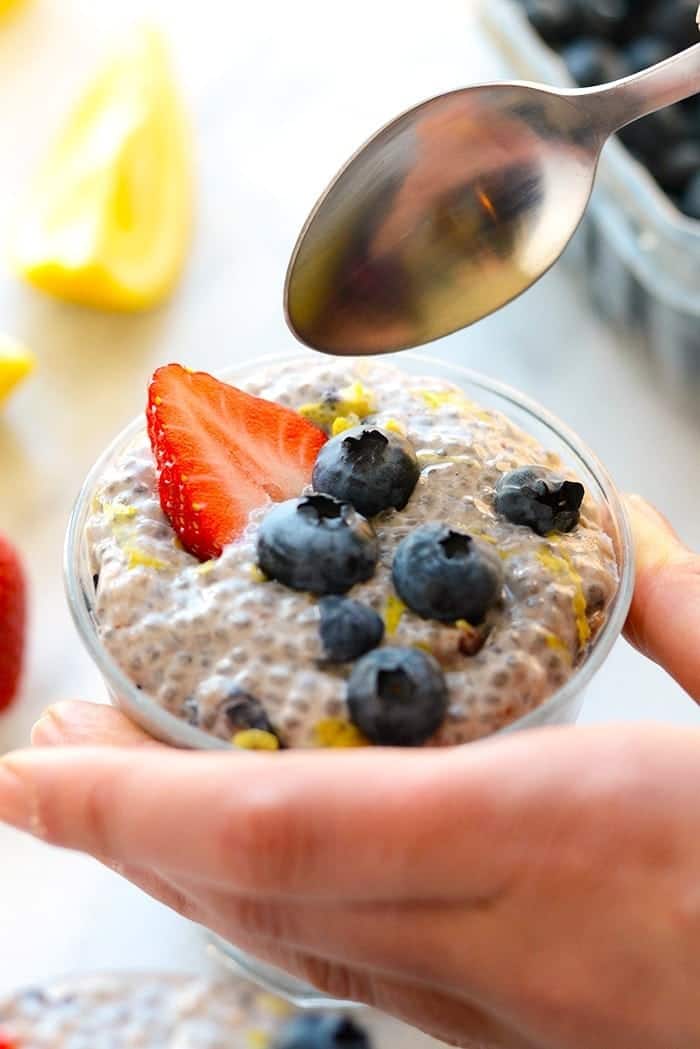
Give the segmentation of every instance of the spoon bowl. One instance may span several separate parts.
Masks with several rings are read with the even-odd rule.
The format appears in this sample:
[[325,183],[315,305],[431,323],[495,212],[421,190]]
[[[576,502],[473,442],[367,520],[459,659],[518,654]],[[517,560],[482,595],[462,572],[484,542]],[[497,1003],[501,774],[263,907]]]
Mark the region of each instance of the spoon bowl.
[[642,73],[600,88],[563,90],[518,82],[481,85],[438,96],[407,111],[378,131],[343,167],[314,208],[301,233],[290,262],[285,289],[285,309],[290,328],[301,341],[315,349],[334,354],[380,354],[418,346],[468,326],[514,299],[541,277],[561,255],[583,217],[592,190],[601,149],[610,134],[631,121],[700,90],[700,44]]

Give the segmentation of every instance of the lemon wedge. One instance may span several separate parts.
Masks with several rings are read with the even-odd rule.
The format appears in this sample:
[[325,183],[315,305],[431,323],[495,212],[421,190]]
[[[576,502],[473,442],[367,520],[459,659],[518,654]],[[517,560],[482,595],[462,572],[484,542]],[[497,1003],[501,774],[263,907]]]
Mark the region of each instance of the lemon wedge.
[[25,0],[0,0],[0,17],[1,17],[19,7]]
[[138,310],[153,306],[169,294],[181,273],[189,240],[192,206],[192,188],[188,128],[171,74],[166,49],[160,34],[152,29],[138,29],[87,90],[48,155],[23,207],[15,232],[12,256],[17,272],[42,291],[70,301],[94,307],[119,310]]
[[8,336],[0,334],[0,403],[4,401],[14,389],[35,367],[35,359],[33,354],[18,342]]

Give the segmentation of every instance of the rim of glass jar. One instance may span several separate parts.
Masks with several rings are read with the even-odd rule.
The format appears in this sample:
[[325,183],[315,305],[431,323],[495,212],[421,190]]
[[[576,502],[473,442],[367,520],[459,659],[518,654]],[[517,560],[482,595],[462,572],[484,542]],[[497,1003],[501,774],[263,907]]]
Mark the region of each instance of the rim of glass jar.
[[[602,664],[622,631],[631,602],[634,582],[634,556],[631,532],[626,511],[609,473],[598,458],[567,425],[526,395],[499,381],[439,357],[426,354],[402,353],[394,358],[400,368],[402,360],[439,368],[468,384],[511,404],[548,428],[583,464],[595,479],[604,497],[616,535],[611,536],[616,547],[619,573],[619,584],[605,623],[583,663],[567,681],[540,705],[489,736],[534,727],[549,720],[576,695],[583,691]],[[84,526],[97,482],[115,452],[134,438],[145,425],[143,416],[139,416],[117,434],[90,469],[76,498],[69,522],[64,545],[64,582],[69,608],[80,638],[103,676],[110,692],[123,699],[139,714],[138,723],[157,738],[191,749],[235,749],[232,744],[209,734],[167,711],[134,684],[112,658],[100,639],[91,612],[91,596],[82,585],[80,563]],[[219,371],[218,375],[226,380],[275,363],[308,362],[310,355],[291,350],[282,353],[266,354]]]

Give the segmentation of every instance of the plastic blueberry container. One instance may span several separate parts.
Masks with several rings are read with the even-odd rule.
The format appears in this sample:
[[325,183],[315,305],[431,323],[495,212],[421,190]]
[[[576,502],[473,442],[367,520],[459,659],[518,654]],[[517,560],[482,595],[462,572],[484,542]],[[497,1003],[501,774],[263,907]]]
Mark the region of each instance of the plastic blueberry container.
[[[658,373],[671,389],[688,393],[700,386],[700,221],[684,216],[616,136],[605,146],[588,212],[564,257],[578,270],[584,271],[592,300],[604,318],[645,340]],[[513,75],[531,81],[569,87],[575,86],[562,60],[535,32],[517,0],[480,0],[478,7],[481,24]]]
[[[605,623],[580,666],[564,685],[539,707],[499,731],[506,732],[577,721],[586,688],[621,633],[631,601],[634,575],[632,542],[624,506],[609,475],[594,453],[565,425],[533,401],[509,387],[434,356],[407,354],[395,355],[393,363],[410,374],[440,378],[458,385],[471,399],[502,412],[538,440],[544,447],[557,453],[583,482],[590,497],[598,504],[602,522],[613,542],[619,569],[619,585]],[[235,750],[231,745],[201,731],[163,709],[133,684],[107,652],[99,637],[94,604],[95,594],[84,527],[100,480],[108,466],[117,459],[146,425],[142,415],[120,433],[91,469],[76,500],[67,531],[64,554],[65,584],[69,607],[81,639],[102,674],[112,703],[153,737],[169,745],[186,748]],[[211,948],[234,969],[300,1006],[328,1006],[329,1000],[318,991],[249,956],[214,936]],[[287,353],[283,355],[260,357],[220,373],[222,379],[239,382],[263,367],[297,361],[301,373],[308,363],[310,354]]]

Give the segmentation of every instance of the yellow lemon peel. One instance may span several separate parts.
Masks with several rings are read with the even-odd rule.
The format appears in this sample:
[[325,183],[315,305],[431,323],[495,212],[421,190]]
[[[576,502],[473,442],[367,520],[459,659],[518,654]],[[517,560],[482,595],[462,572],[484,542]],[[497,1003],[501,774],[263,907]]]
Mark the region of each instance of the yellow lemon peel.
[[251,1028],[246,1032],[246,1036],[247,1049],[267,1049],[270,1043],[269,1035],[264,1030]]
[[396,631],[403,615],[407,608],[404,602],[396,595],[390,594],[387,598],[384,608],[383,617],[387,636],[391,637]]
[[158,570],[162,570],[168,568],[168,564],[156,557],[131,544],[123,546],[123,550],[128,560],[128,568],[132,569],[139,566],[148,567]]
[[339,416],[333,420],[331,431],[332,436],[336,436],[341,433],[358,425],[360,421],[357,415],[352,414],[349,416]]
[[234,735],[231,741],[234,746],[244,749],[253,750],[275,751],[279,749],[280,745],[278,738],[273,733],[259,729],[249,729],[238,732]]
[[553,651],[561,653],[569,663],[571,660],[571,653],[567,644],[556,634],[549,632],[545,636],[545,640],[547,647]]
[[34,369],[36,365],[36,360],[33,354],[19,342],[7,335],[0,334],[0,403],[6,400],[14,390]]
[[553,553],[548,548],[544,547],[537,552],[537,557],[540,562],[552,575],[573,586],[574,590],[572,604],[575,617],[579,642],[582,647],[588,642],[591,636],[591,630],[586,614],[586,602],[581,577],[567,558]]
[[422,398],[427,407],[432,410],[437,410],[446,405],[456,407],[473,418],[488,422],[493,422],[493,413],[480,408],[461,391],[456,389],[443,390],[417,389],[412,391],[413,395]]
[[398,434],[402,436],[406,436],[406,428],[396,419],[392,417],[386,420],[383,424],[384,429]]
[[347,387],[340,390],[340,398],[346,413],[352,412],[362,419],[366,417],[376,410],[376,399],[374,394],[371,390],[358,380],[356,380]]
[[324,401],[312,402],[302,405],[298,410],[302,416],[316,425],[331,432],[337,419],[354,420],[351,425],[356,425],[376,409],[376,399],[372,391],[358,380],[338,391],[338,396]]
[[208,574],[216,567],[217,563],[216,559],[212,559],[198,565],[196,569],[197,574],[204,575]]
[[317,746],[332,748],[346,748],[368,746],[369,742],[353,723],[341,718],[325,718],[314,725],[314,735]]
[[292,1011],[291,1004],[283,1000],[268,992],[261,992],[256,997],[256,1003],[259,1008],[271,1015],[281,1017],[289,1016]]
[[108,521],[125,520],[132,518],[137,514],[137,508],[131,505],[117,502],[108,502],[104,501],[101,508]]
[[249,566],[249,572],[251,580],[258,583],[264,583],[269,581],[267,576],[260,568],[257,564],[251,563]]
[[127,311],[149,308],[169,295],[182,270],[190,237],[192,198],[188,129],[172,76],[164,41],[154,29],[135,30],[122,48],[105,66],[81,98],[45,160],[19,214],[12,245],[12,259],[18,274],[47,294],[92,307]]

